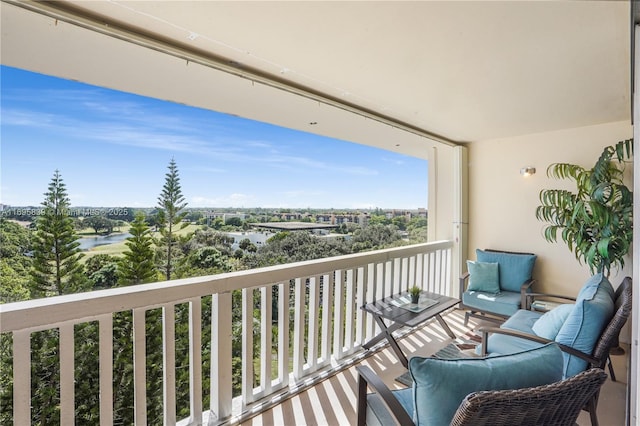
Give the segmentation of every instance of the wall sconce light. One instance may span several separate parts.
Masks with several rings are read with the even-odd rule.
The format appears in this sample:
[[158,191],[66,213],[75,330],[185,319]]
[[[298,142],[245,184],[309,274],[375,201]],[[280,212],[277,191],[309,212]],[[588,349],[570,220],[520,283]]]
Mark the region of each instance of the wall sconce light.
[[520,170],[520,174],[525,177],[535,174],[536,170],[535,167],[528,166],[521,169]]

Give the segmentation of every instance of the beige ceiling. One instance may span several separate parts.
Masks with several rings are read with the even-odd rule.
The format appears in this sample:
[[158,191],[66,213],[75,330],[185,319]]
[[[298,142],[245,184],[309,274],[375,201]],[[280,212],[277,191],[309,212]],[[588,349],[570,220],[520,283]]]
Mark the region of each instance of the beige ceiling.
[[[175,58],[161,60],[121,40],[107,41],[105,35],[89,35],[60,20],[35,15],[9,3],[2,4],[2,63],[125,90],[362,142],[357,123],[339,115],[353,106],[366,112],[361,123],[379,117],[456,142],[478,141],[630,119],[630,6],[628,2],[473,1],[469,2],[332,2],[94,1],[70,2],[76,15],[92,14],[91,23],[110,23],[104,30],[122,25],[128,34],[141,33],[181,49],[219,59],[235,68],[275,79],[332,101],[331,109],[316,101],[317,115],[310,111],[309,98],[301,100],[289,92],[274,96],[270,84],[245,96],[240,88],[248,84],[228,81],[214,70]],[[396,135],[374,145],[401,145]],[[27,4],[40,10],[49,6]],[[411,154],[420,144],[407,148]],[[59,1],[55,8],[70,5]],[[82,16],[69,19],[84,22]]]

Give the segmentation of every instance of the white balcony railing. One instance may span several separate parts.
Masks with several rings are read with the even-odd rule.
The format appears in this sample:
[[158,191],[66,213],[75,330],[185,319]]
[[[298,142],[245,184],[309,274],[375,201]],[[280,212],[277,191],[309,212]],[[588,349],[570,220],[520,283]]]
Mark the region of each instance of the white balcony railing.
[[[97,323],[99,368],[99,424],[113,425],[114,314],[124,312],[131,313],[133,357],[133,400],[135,423],[143,425],[154,419],[147,419],[147,357],[146,350],[148,311],[161,311],[163,408],[162,415],[164,424],[175,424],[178,416],[176,410],[176,311],[188,316],[188,385],[188,417],[179,423],[190,424],[227,419],[247,411],[258,400],[296,386],[328,367],[339,368],[344,359],[361,351],[361,344],[376,334],[375,322],[359,308],[366,302],[405,290],[415,284],[427,290],[449,295],[454,291],[451,281],[451,241],[443,241],[230,273],[61,296],[0,305],[0,332],[11,336],[13,363],[13,418],[16,425],[31,424],[32,333],[44,330],[56,330],[59,337],[58,350],[60,424],[73,424],[76,406],[75,383],[78,378],[74,348],[78,324]],[[231,295],[241,290],[241,373],[232,366],[233,327],[233,311],[239,309]],[[210,340],[210,371],[203,381],[203,337]],[[232,383],[234,374],[241,374],[241,395],[233,398]],[[259,340],[260,355],[254,356],[254,337]],[[203,391],[209,395],[209,408],[203,409]],[[203,319],[203,307],[212,313]],[[209,334],[202,333],[208,324],[211,330]],[[277,340],[273,343],[273,331],[277,329]],[[204,390],[207,376],[210,383]]]

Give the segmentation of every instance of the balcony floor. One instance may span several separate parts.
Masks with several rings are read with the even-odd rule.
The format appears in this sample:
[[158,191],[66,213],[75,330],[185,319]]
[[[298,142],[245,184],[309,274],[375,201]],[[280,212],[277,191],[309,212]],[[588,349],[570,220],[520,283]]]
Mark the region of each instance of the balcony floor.
[[[241,426],[274,425],[356,425],[356,404],[357,372],[353,366],[286,400],[270,409],[242,423]],[[612,356],[617,382],[606,381],[601,392],[598,409],[598,416],[601,426],[621,426],[625,424],[625,408],[628,358],[626,349],[625,356]],[[410,333],[399,340],[405,354],[427,356],[431,355],[448,344],[451,340],[436,321],[428,321],[425,326]],[[399,389],[405,387],[393,379],[406,371],[387,345],[358,363],[371,367],[391,389]],[[457,336],[462,336],[480,324],[470,320],[468,328],[463,325],[464,313],[459,310],[452,310],[443,317]],[[588,413],[582,412],[578,419],[578,426],[590,425]]]

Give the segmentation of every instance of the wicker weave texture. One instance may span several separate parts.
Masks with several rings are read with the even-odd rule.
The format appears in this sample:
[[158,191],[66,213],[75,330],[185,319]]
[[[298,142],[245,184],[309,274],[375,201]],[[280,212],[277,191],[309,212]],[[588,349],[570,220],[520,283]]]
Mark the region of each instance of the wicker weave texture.
[[599,365],[594,365],[594,367],[604,368],[611,348],[614,342],[617,341],[619,333],[630,315],[632,307],[632,278],[626,277],[622,282],[616,291],[615,308],[615,312],[614,316],[601,335],[594,349],[593,356],[599,361]]
[[465,398],[458,409],[450,425],[458,426],[469,425],[478,426],[499,426],[524,425],[537,426],[541,425],[554,426],[574,425],[581,410],[590,399],[597,393],[607,377],[602,369],[595,368],[580,373],[568,379],[548,385],[514,390],[488,391],[474,392]]

